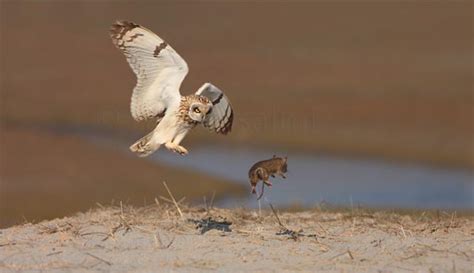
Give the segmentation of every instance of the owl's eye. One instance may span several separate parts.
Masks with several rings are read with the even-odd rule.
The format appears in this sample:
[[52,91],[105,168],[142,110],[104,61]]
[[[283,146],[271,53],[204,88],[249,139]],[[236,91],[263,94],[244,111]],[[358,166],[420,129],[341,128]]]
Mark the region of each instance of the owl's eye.
[[196,113],[200,113],[202,112],[198,109],[200,108],[194,108],[193,112],[194,111]]

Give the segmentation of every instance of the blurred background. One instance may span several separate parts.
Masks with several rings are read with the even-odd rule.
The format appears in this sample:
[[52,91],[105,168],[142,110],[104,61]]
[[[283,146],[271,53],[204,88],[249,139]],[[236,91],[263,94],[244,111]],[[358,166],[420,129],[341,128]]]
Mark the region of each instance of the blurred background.
[[[68,1],[3,1],[1,3],[0,32],[1,127],[0,138],[0,226],[61,216],[88,209],[100,204],[123,202],[138,205],[153,204],[156,197],[167,195],[161,181],[166,181],[177,198],[186,197],[186,201],[201,202],[214,197],[221,206],[257,206],[247,181],[247,170],[252,164],[275,154],[290,157],[288,179],[274,179],[274,188],[266,191],[264,200],[280,207],[299,205],[311,207],[325,202],[347,206],[357,204],[378,207],[432,208],[473,210],[474,190],[472,2],[468,1],[355,1],[302,3],[175,1],[158,2]],[[162,149],[151,158],[141,159],[128,152],[128,146],[152,128],[154,123],[135,123],[129,112],[129,102],[135,78],[123,56],[111,43],[108,33],[109,26],[117,19],[127,19],[145,26],[160,35],[187,61],[190,71],[182,86],[182,94],[191,94],[203,83],[209,81],[223,89],[231,100],[235,111],[234,129],[228,137],[218,136],[200,128],[190,134],[182,143],[191,150],[185,159]]]

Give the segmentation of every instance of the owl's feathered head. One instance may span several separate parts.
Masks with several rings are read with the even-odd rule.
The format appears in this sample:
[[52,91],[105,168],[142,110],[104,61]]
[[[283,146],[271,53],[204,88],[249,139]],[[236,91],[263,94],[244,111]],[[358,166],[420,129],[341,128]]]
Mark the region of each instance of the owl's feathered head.
[[193,121],[200,122],[198,123],[203,122],[206,117],[206,115],[210,113],[212,110],[213,105],[209,99],[205,97],[201,96],[191,95],[193,96],[189,96],[189,102],[188,115]]

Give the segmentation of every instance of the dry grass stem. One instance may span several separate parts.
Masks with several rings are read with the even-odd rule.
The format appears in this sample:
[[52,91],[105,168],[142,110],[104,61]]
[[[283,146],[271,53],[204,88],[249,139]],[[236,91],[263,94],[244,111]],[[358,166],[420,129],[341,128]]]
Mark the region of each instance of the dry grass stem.
[[184,219],[184,216],[176,200],[168,187],[166,182],[164,181],[163,180],[163,185],[164,185],[167,191],[170,196],[170,197],[176,208],[181,218]]
[[113,265],[112,264],[112,263],[104,259],[90,253],[88,253],[86,252],[85,254],[98,260],[108,265],[109,266]]

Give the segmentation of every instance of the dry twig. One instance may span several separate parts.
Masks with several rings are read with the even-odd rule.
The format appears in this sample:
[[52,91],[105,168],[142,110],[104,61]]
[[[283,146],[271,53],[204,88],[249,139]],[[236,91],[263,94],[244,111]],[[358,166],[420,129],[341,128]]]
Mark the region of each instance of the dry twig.
[[184,216],[180,208],[173,195],[168,187],[166,182],[164,181],[163,180],[163,185],[164,185],[174,204],[177,210],[180,215],[181,218],[184,219]]
[[98,260],[108,265],[109,266],[113,265],[112,264],[112,263],[104,259],[90,253],[86,252],[85,254]]

